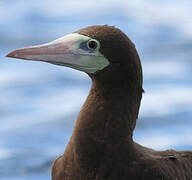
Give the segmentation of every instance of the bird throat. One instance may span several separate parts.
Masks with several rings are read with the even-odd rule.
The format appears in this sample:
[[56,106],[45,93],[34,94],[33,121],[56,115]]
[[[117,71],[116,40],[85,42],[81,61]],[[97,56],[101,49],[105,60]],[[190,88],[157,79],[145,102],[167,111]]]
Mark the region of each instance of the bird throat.
[[112,88],[111,86],[107,87],[103,83],[103,85],[93,80],[92,86],[89,94],[79,114],[78,118],[76,122],[72,136],[68,145],[74,153],[76,158],[77,164],[89,164],[89,166],[97,167],[101,160],[101,158],[107,151],[108,145],[113,146],[117,146],[119,143],[126,144],[123,142],[132,143],[132,135],[135,125],[137,117],[138,111],[139,107],[140,103],[140,99],[137,103],[137,98],[135,94],[123,87]]

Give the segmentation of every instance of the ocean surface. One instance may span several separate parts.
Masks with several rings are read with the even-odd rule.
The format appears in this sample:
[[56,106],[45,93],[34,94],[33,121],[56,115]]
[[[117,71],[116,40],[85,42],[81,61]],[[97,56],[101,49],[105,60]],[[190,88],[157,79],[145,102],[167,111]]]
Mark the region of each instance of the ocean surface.
[[24,61],[15,59],[5,58],[6,53],[14,49],[48,42],[89,25],[100,24],[114,25],[126,33],[136,45],[142,62],[144,75],[144,86],[145,92],[143,96],[139,117],[134,135],[134,141],[157,150],[172,149],[183,150],[192,149],[192,25],[192,1],[188,0],[147,1],[137,0],[124,1],[110,0],[87,1],[73,0],[68,1],[38,0],[29,1],[21,0],[0,0],[0,7],[0,129],[0,180],[45,180],[50,179],[50,168],[55,158],[62,154],[69,139],[78,113],[90,89],[91,82],[85,73],[70,69],[41,62]]

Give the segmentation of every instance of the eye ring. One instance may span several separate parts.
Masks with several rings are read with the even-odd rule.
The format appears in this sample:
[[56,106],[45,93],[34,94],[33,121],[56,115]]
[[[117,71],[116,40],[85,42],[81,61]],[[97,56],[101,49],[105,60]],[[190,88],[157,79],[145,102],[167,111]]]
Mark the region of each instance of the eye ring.
[[99,42],[93,39],[89,40],[87,43],[87,47],[92,50],[95,50],[99,48]]

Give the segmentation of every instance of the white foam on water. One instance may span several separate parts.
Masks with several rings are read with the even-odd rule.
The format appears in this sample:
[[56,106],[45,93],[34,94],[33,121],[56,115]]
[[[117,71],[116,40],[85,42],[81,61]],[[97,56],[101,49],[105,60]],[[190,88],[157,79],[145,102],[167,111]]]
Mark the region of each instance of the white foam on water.
[[[54,121],[55,119],[62,118],[65,122],[65,117],[72,115],[77,112],[78,112],[87,94],[84,89],[75,89],[73,90],[69,88],[70,89],[65,89],[62,91],[54,91],[54,93],[50,93],[50,92],[46,94],[42,97],[40,99],[36,98],[30,100],[30,105],[28,105],[27,101],[23,100],[23,108],[25,108],[25,106],[30,106],[31,105],[35,107],[35,109],[30,111],[26,112],[21,111],[20,113],[15,113],[7,116],[1,119],[2,123],[1,128],[0,126],[0,131],[9,131],[15,129],[22,128],[48,121]],[[17,99],[15,103],[13,100],[12,102],[10,97],[6,97],[9,101],[8,105],[7,103],[8,108],[11,104],[12,106],[16,105]],[[21,99],[18,100],[21,102]]]
[[116,12],[120,17],[131,18],[141,23],[159,25],[169,25],[176,28],[185,34],[187,38],[192,38],[192,21],[191,23],[192,15],[191,10],[192,2],[188,0],[181,1],[177,0],[175,1],[169,0],[165,2],[159,1],[155,1],[129,0],[131,1],[105,0],[91,1],[87,0],[81,1],[82,0],[60,1],[56,2],[52,0],[43,0],[39,1],[37,0],[25,2],[24,0],[20,0],[10,3],[5,3],[0,6],[0,20],[1,24],[7,24],[8,21],[13,23],[19,20],[25,20],[26,17],[30,17],[31,12],[36,11],[39,15],[52,18],[55,17],[65,17],[63,16],[72,17],[83,17],[89,19],[91,13],[91,18],[111,14],[111,12]]
[[[76,89],[69,88],[69,89],[60,90],[60,91],[53,94],[52,93],[45,96],[40,99],[36,101],[37,107],[35,108],[39,109],[45,113],[49,112],[48,113],[48,114],[55,117],[55,116],[59,117],[68,115],[72,114],[77,111],[79,111],[80,108],[83,103],[84,102],[88,92],[80,88]],[[48,96],[51,95],[53,96]]]
[[128,8],[125,12],[128,17],[134,17],[134,18],[139,20],[142,22],[150,24],[167,25],[171,25],[171,26],[176,28],[183,32],[187,37],[191,37],[192,39],[192,34],[191,30],[192,26],[192,23],[190,19],[192,18],[191,10],[192,2],[188,0],[181,1],[177,0],[173,2],[172,0],[166,1],[167,2],[157,1],[151,1],[153,0],[148,1],[136,0],[137,1],[134,0],[130,1],[125,1],[126,4],[125,7]]
[[[169,133],[165,133],[162,129],[162,132],[159,128],[158,130],[156,129],[150,130],[150,134],[149,132],[143,133],[146,135],[142,136],[136,136],[135,141],[144,146],[158,150],[174,149],[174,147],[180,146],[180,147],[191,144],[191,137],[192,139],[191,128],[189,127],[183,127],[179,132],[179,128],[173,130]],[[163,127],[161,128],[163,129]]]
[[1,149],[0,147],[0,160],[3,160],[9,158],[11,155],[10,151],[5,149]]
[[190,68],[190,67],[182,62],[175,61],[171,59],[161,60],[163,59],[154,59],[156,60],[146,61],[142,61],[144,77],[144,80],[154,79],[159,78],[164,79],[162,78],[171,79],[175,79],[180,80],[178,79],[183,79],[189,76]]
[[144,94],[142,99],[140,112],[140,116],[145,117],[159,116],[171,114],[178,112],[191,111],[192,107],[192,95],[191,97],[192,87],[190,86],[176,86],[175,84],[172,88],[170,84],[169,86],[164,88],[159,85],[151,85],[149,90],[147,90]]

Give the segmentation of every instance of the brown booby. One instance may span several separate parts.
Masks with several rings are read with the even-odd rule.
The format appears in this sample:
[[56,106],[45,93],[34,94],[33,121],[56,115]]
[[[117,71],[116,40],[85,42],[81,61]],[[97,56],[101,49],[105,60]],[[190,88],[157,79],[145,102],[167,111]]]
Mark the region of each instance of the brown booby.
[[132,137],[138,115],[143,90],[142,85],[143,80],[141,63],[135,47],[129,38],[120,30],[112,26],[105,25],[91,26],[79,30],[49,43],[38,46],[34,46],[15,50],[9,53],[7,57],[48,62],[54,64],[70,67],[87,73],[92,80],[92,86],[89,94],[78,116],[72,135],[63,155],[56,159],[52,168],[52,180],[192,180],[192,151],[176,151],[172,150],[162,151],[156,151],[142,146],[134,142]]

